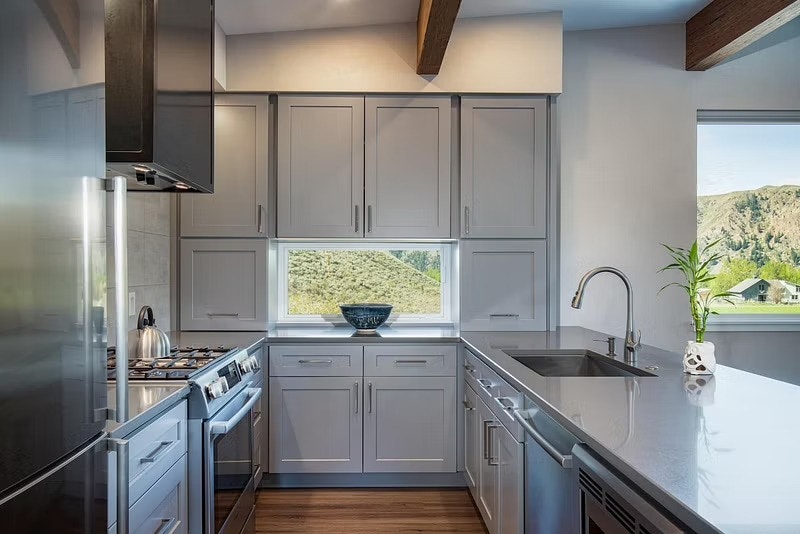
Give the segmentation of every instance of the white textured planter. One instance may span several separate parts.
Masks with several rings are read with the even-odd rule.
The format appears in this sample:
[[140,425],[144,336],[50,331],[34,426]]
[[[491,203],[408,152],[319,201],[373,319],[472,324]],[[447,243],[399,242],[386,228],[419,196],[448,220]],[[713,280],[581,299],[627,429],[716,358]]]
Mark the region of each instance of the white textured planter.
[[683,360],[684,372],[695,375],[706,375],[713,374],[716,368],[715,347],[713,343],[709,342],[698,342],[689,340],[687,343]]

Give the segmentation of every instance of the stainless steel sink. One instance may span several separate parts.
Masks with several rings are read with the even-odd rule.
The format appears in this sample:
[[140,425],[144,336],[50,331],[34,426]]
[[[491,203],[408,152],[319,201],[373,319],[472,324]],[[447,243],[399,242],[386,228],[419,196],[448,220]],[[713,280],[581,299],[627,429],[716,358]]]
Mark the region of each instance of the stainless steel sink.
[[651,373],[590,351],[550,351],[526,350],[505,350],[504,352],[538,374],[545,376],[572,377],[604,377],[657,376]]

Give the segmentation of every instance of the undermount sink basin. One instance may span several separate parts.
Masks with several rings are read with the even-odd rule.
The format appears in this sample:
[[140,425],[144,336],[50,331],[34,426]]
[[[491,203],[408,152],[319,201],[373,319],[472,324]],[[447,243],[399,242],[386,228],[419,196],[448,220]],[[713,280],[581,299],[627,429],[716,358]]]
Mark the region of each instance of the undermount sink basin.
[[546,352],[533,350],[504,350],[505,353],[540,375],[544,376],[565,377],[623,377],[640,376],[644,377],[656,375],[591,351],[550,351]]

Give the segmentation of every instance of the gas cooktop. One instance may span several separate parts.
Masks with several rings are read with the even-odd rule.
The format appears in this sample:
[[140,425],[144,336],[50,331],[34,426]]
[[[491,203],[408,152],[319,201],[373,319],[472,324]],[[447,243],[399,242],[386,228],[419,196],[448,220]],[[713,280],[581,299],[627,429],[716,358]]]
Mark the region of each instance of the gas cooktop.
[[[169,356],[152,360],[136,359],[130,359],[128,363],[129,370],[128,374],[129,380],[187,380],[201,369],[214,361],[233,353],[237,347],[218,346],[213,348],[208,346],[202,347],[184,346],[182,347],[172,347]],[[107,352],[107,364],[108,380],[116,380],[116,363],[117,357],[115,347],[108,347]]]

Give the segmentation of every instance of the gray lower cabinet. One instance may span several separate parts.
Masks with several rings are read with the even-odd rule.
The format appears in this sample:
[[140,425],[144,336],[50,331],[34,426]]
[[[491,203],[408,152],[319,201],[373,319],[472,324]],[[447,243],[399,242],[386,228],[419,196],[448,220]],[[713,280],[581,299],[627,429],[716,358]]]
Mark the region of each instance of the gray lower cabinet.
[[180,324],[182,330],[227,330],[264,331],[267,325],[267,241],[262,239],[180,239]]
[[523,444],[510,434],[506,428],[501,425],[494,430],[493,452],[498,464],[498,510],[497,514],[498,530],[499,534],[522,534],[524,527],[524,455]]
[[268,197],[268,100],[266,95],[219,95],[215,95],[214,118],[214,195],[184,194],[180,195],[180,235],[186,237],[267,237]]
[[545,238],[547,219],[547,97],[463,97],[461,101],[461,238]]
[[364,472],[456,472],[456,444],[455,377],[416,376],[412,377],[365,377],[366,389],[364,424]]
[[477,502],[477,486],[479,478],[479,473],[481,449],[481,442],[480,425],[478,409],[478,396],[465,380],[464,385],[464,398],[462,402],[462,406],[464,414],[464,438],[463,442],[464,452],[464,472],[465,478],[468,488]]
[[547,326],[547,304],[548,300],[546,247],[546,240],[463,240],[460,244],[461,282],[461,329],[467,331],[545,330]]
[[363,379],[359,377],[320,376],[312,377],[284,376],[269,378],[269,469],[271,473],[362,473],[362,443]]
[[478,420],[480,424],[480,434],[481,452],[478,473],[478,494],[477,505],[482,514],[485,523],[490,534],[496,534],[498,521],[498,496],[499,480],[497,463],[491,458],[492,446],[492,431],[500,424],[483,400],[477,399]]
[[[267,414],[264,409],[268,395],[268,382],[264,379],[265,371],[263,367],[262,370],[257,372],[254,382],[252,387],[262,390],[262,397],[254,406],[251,411],[251,417],[253,429],[253,442],[254,484],[257,488],[260,483],[266,467],[265,461],[267,448]],[[259,361],[264,361],[262,357],[258,355]]]
[[325,238],[362,237],[364,229],[364,104],[363,96],[282,96],[278,98],[277,138],[277,211],[278,221],[277,236],[283,238]]
[[365,97],[365,183],[366,217],[365,236],[369,238],[449,238],[450,233],[451,100],[449,96],[405,97],[373,96]]

